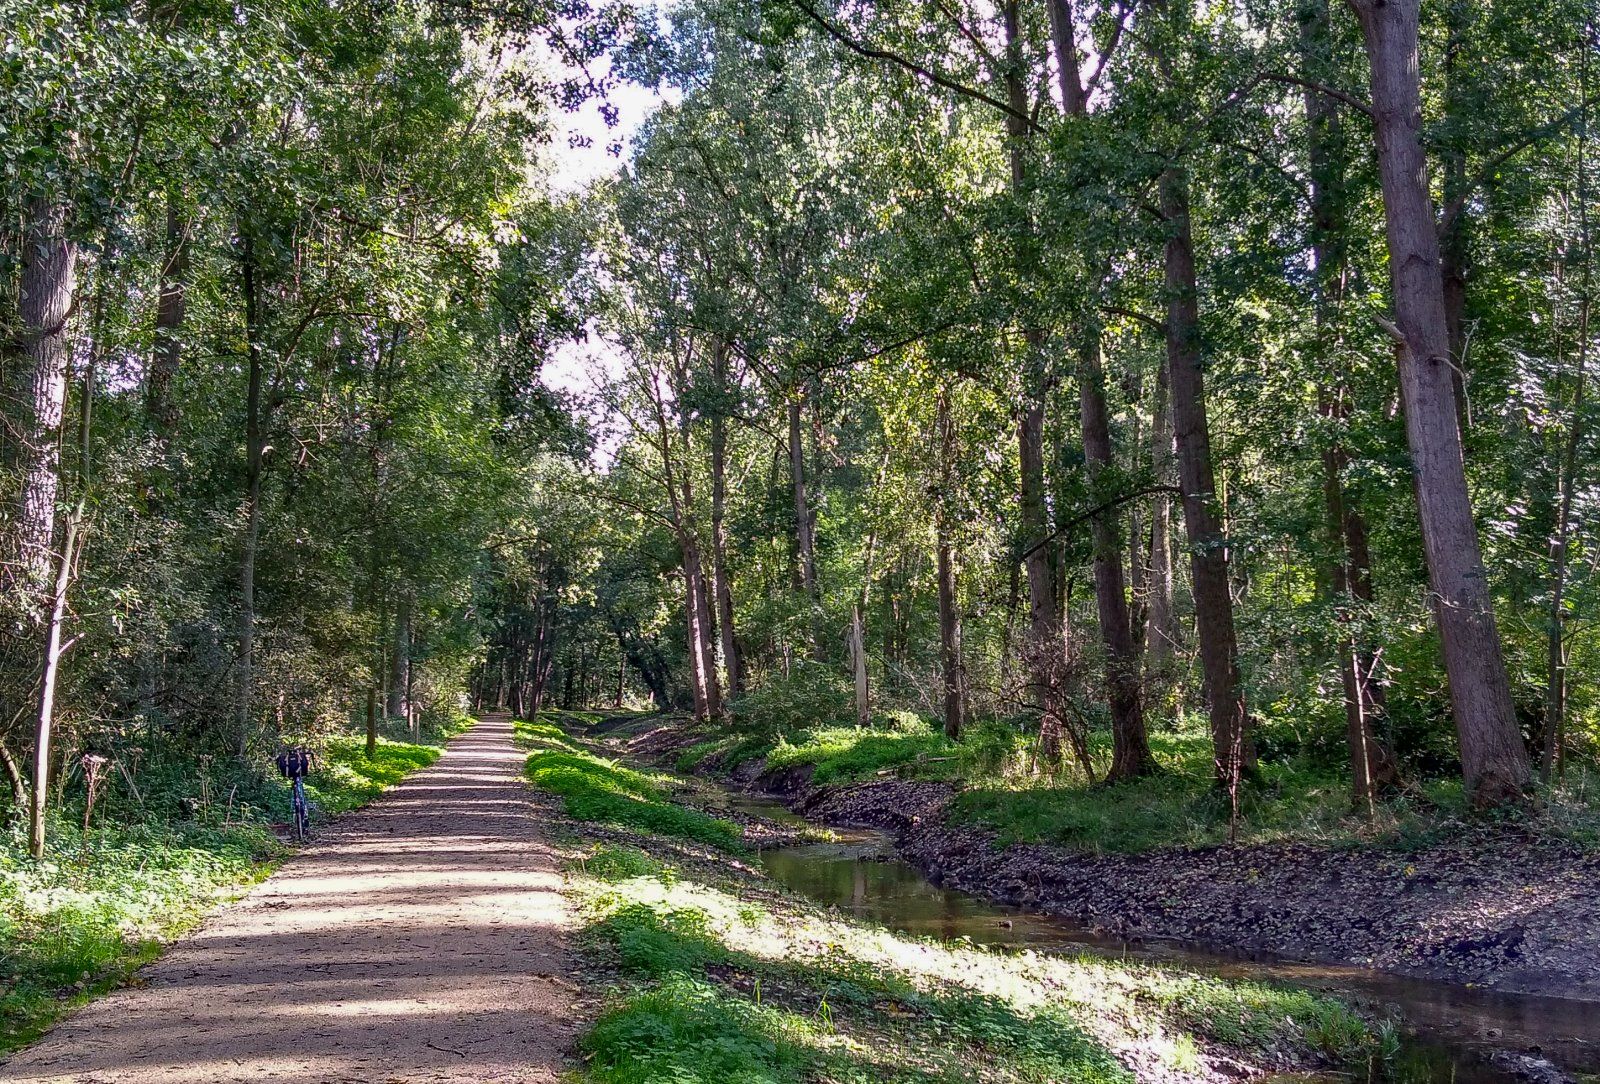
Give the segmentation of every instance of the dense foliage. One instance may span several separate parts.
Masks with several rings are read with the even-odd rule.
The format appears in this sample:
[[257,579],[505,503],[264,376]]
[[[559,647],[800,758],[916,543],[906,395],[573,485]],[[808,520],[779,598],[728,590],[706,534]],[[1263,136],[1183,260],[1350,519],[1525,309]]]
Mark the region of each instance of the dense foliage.
[[[1361,810],[1453,775],[1478,806],[1521,801],[1535,781],[1594,759],[1600,721],[1593,695],[1594,436],[1590,422],[1593,11],[1585,3],[1479,4],[1033,2],[738,5],[701,0],[673,5],[628,70],[664,95],[625,169],[585,206],[592,257],[582,273],[591,330],[606,343],[590,406],[604,433],[593,469],[565,481],[563,514],[583,523],[546,567],[520,639],[503,641],[481,695],[533,712],[542,704],[620,703],[634,695],[777,734],[840,726],[941,726],[954,741],[976,722],[996,719],[1032,737],[1031,770],[1096,782],[1165,770],[1213,778],[1232,800],[1287,771],[1346,777]],[[1203,733],[1210,767],[1192,756]]]
[[[1006,0],[998,4],[683,1],[642,16],[625,5],[4,2],[0,98],[5,421],[0,477],[0,762],[41,854],[51,807],[139,793],[180,812],[205,764],[248,792],[273,750],[396,719],[414,728],[467,707],[652,703],[803,745],[846,726],[879,726],[986,773],[1021,745],[1020,774],[1098,783],[1172,770],[1240,805],[1270,800],[1282,778],[1347,776],[1360,807],[1458,774],[1470,802],[1515,802],[1597,750],[1593,430],[1590,413],[1593,13],[1583,0],[1526,4]],[[545,190],[553,116],[629,82],[660,102],[615,174],[568,201]],[[591,359],[589,389],[551,389],[540,374],[557,357]]]

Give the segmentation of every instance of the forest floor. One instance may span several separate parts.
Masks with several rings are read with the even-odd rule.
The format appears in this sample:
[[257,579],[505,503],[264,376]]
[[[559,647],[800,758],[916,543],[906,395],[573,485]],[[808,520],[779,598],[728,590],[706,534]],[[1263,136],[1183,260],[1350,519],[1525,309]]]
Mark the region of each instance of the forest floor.
[[[1424,978],[1538,995],[1600,1001],[1600,848],[1534,821],[1492,822],[1441,814],[1429,825],[1413,812],[1403,829],[1362,838],[1360,822],[1334,830],[1321,821],[1298,835],[1289,827],[1245,823],[1238,845],[1212,842],[1227,815],[1206,817],[1147,788],[1033,787],[1004,791],[991,781],[914,778],[930,759],[923,736],[902,742],[891,732],[811,753],[782,742],[766,753],[725,741],[717,747],[679,720],[630,721],[612,732],[633,752],[724,777],[744,788],[780,796],[797,812],[820,823],[887,830],[902,855],[941,884],[1077,921],[1113,939],[1175,942],[1324,963],[1352,964]],[[1071,817],[1098,797],[1108,806],[1127,806],[1127,825]],[[1150,786],[1179,794],[1191,783],[1171,772]],[[898,762],[896,744],[921,751]],[[1157,821],[1172,818],[1165,846]],[[1061,820],[1041,830],[1036,823],[1048,815]],[[1287,806],[1301,799],[1284,787]]]
[[213,917],[125,987],[84,1008],[25,1051],[0,1064],[0,1077],[29,1084],[206,1084],[279,1078],[312,1084],[391,1081],[538,1082],[558,1080],[581,1017],[568,946],[571,917],[563,897],[558,855],[549,846],[518,774],[524,756],[512,746],[510,720],[491,717],[452,741],[442,757],[367,808],[340,818],[244,899]]

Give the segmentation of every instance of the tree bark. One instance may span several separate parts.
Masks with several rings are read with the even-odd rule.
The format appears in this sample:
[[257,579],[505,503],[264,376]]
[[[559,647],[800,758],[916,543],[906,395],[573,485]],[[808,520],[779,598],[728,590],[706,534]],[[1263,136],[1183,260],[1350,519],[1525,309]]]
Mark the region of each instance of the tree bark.
[[255,652],[255,569],[261,526],[261,500],[264,459],[263,390],[263,344],[254,241],[246,229],[241,244],[241,273],[244,305],[247,360],[246,434],[246,520],[240,560],[239,669],[235,706],[236,750],[242,758],[247,752],[250,738]]
[[961,739],[966,711],[961,622],[949,503],[952,499],[955,447],[954,432],[947,394],[941,391],[938,401],[937,425],[941,484],[935,508],[937,594],[940,637],[940,655],[943,696],[944,733],[953,742]]
[[17,573],[31,610],[41,618],[48,614],[56,566],[55,541],[60,479],[59,435],[66,404],[70,348],[68,325],[76,294],[77,245],[67,237],[67,208],[36,198],[28,203],[23,233],[19,285],[17,352],[8,375],[8,396],[16,415],[8,436],[9,463],[21,478],[15,536]]
[[186,292],[189,263],[188,223],[183,218],[177,193],[168,193],[166,212],[166,254],[162,264],[155,325],[155,344],[145,389],[145,414],[162,450],[166,450],[175,435],[179,420],[179,409],[171,387],[181,365],[181,332],[186,313]]
[[[1147,612],[1145,634],[1146,703],[1151,702],[1158,689],[1164,692],[1174,679],[1174,659],[1179,640],[1174,604],[1174,574],[1171,545],[1171,497],[1164,491],[1154,495],[1151,507],[1149,565],[1146,577]],[[1153,479],[1159,484],[1170,484],[1173,480],[1174,443],[1169,402],[1167,369],[1164,363],[1158,371],[1152,410],[1151,450]]]
[[[1123,559],[1116,512],[1109,508],[1091,519],[1098,618],[1105,652],[1105,680],[1113,732],[1113,764],[1107,779],[1114,781],[1136,778],[1153,770],[1140,695],[1139,662],[1133,638],[1123,573]],[[1091,490],[1098,495],[1101,478],[1115,464],[1105,397],[1099,326],[1092,325],[1083,329],[1079,352],[1079,379],[1081,428]]]
[[[727,438],[727,403],[719,402],[711,417],[711,521],[713,554],[712,573],[718,631],[727,678],[727,690],[730,698],[740,696],[744,687],[744,663],[736,631],[732,590],[727,557],[727,541],[725,521]],[[713,367],[719,395],[725,398],[731,394],[728,378],[726,345],[720,339],[713,347]]]
[[796,523],[798,552],[802,584],[806,594],[814,603],[820,600],[814,545],[814,523],[808,495],[802,434],[801,400],[798,390],[791,395],[787,406],[788,443]]
[[862,728],[870,727],[871,719],[869,674],[861,604],[852,607],[850,634],[850,640],[854,685],[854,702],[857,727]]
[[[1336,639],[1345,703],[1347,740],[1354,802],[1370,809],[1380,790],[1394,785],[1398,776],[1395,757],[1373,728],[1383,709],[1382,687],[1376,679],[1377,654],[1357,632],[1359,610],[1372,601],[1371,571],[1366,522],[1345,491],[1343,477],[1350,458],[1343,445],[1343,430],[1349,411],[1343,366],[1336,361],[1322,367],[1333,376],[1320,387],[1321,411],[1329,432],[1321,454],[1327,539],[1330,558],[1324,586],[1345,628]],[[1334,99],[1308,85],[1304,91],[1310,188],[1311,239],[1314,267],[1314,321],[1319,351],[1328,357],[1338,354],[1337,311],[1342,299],[1345,272],[1344,239],[1345,170],[1338,106]],[[1331,61],[1330,14],[1326,0],[1308,0],[1300,6],[1299,48],[1308,83],[1319,81]]]
[[1480,807],[1522,799],[1532,773],[1518,728],[1466,482],[1452,381],[1453,371],[1441,278],[1439,244],[1422,143],[1418,37],[1419,0],[1349,0],[1359,17],[1371,70],[1371,91],[1398,333],[1401,340],[1400,383],[1422,532],[1467,790]]
[[[1467,357],[1466,310],[1470,260],[1469,245],[1470,213],[1464,204],[1443,227],[1440,273],[1444,300],[1445,322],[1451,364],[1450,378],[1459,428],[1464,437],[1470,427],[1470,410],[1466,374]],[[1458,129],[1469,123],[1459,115],[1462,111],[1460,80],[1470,3],[1454,0],[1443,5],[1446,21],[1444,110],[1458,121]],[[1458,131],[1442,151],[1444,204],[1451,207],[1468,186],[1466,154]]]
[[412,597],[408,588],[402,587],[397,594],[392,646],[390,660],[391,665],[386,714],[392,717],[410,718],[408,695],[411,683]]
[[1226,539],[1218,517],[1204,387],[1196,272],[1188,204],[1188,184],[1184,170],[1173,165],[1159,178],[1160,208],[1166,223],[1165,282],[1167,297],[1167,365],[1185,525],[1188,542],[1205,695],[1209,709],[1216,779],[1221,786],[1235,788],[1242,773],[1255,761],[1239,673]]
[[[1548,785],[1563,763],[1565,715],[1567,702],[1566,595],[1573,511],[1583,428],[1592,308],[1591,292],[1593,281],[1590,245],[1589,191],[1587,168],[1587,130],[1580,127],[1576,160],[1580,255],[1582,264],[1573,398],[1562,460],[1558,469],[1560,488],[1556,529],[1551,545],[1551,598],[1547,631],[1547,672],[1544,739],[1540,767],[1541,779]],[[1585,116],[1589,105],[1589,50],[1580,46],[1581,93]],[[1585,25],[1584,41],[1592,40],[1592,27]]]

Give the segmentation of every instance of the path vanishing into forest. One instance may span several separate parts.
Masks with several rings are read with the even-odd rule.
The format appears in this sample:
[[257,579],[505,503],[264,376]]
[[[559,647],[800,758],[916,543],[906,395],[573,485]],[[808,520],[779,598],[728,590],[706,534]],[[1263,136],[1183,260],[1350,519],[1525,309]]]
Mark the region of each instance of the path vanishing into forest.
[[132,985],[87,1006],[34,1046],[0,1065],[0,1079],[38,1084],[156,1084],[280,1080],[296,1082],[554,1082],[579,1024],[558,858],[543,836],[519,772],[525,755],[514,747],[509,718],[488,717],[452,742],[436,764],[414,775],[366,809],[341,818],[269,879],[176,945]]

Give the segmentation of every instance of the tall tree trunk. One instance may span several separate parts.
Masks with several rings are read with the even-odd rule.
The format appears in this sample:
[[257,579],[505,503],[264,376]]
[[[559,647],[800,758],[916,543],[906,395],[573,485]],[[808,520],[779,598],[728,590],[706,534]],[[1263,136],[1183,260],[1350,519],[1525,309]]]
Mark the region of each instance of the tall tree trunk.
[[625,692],[627,658],[626,649],[622,638],[619,634],[617,638],[618,660],[615,694],[612,706],[616,709],[622,708]]
[[179,409],[172,391],[172,383],[180,369],[182,327],[186,313],[186,292],[189,264],[189,225],[182,216],[180,201],[176,192],[168,192],[166,211],[166,253],[162,263],[155,326],[155,344],[145,388],[145,414],[164,453],[175,435],[179,420]]
[[[1308,84],[1321,81],[1333,58],[1328,0],[1308,0],[1300,6],[1299,48],[1308,85],[1304,92],[1310,184],[1311,238],[1315,274],[1314,317],[1319,353],[1330,359],[1338,354],[1337,311],[1344,295],[1345,167],[1337,102]],[[1321,456],[1330,566],[1324,583],[1334,605],[1344,611],[1359,608],[1373,599],[1366,522],[1344,490],[1343,475],[1350,459],[1342,441],[1349,410],[1342,363],[1334,361],[1323,366],[1333,377],[1320,388],[1321,410],[1329,431]],[[1393,753],[1375,732],[1374,723],[1382,715],[1382,690],[1376,678],[1377,654],[1355,632],[1340,634],[1337,649],[1344,693],[1353,800],[1369,809],[1380,789],[1393,785],[1398,775]],[[1340,619],[1348,628],[1359,629],[1355,614],[1341,612]]]
[[[1174,606],[1174,574],[1171,545],[1171,498],[1167,492],[1158,492],[1153,499],[1151,509],[1149,559],[1146,581],[1147,614],[1145,632],[1146,703],[1150,703],[1158,692],[1164,697],[1174,678],[1174,661],[1179,635]],[[1151,449],[1153,478],[1159,485],[1173,482],[1174,442],[1169,401],[1169,383],[1167,369],[1164,363],[1158,371],[1152,409]]]
[[[1590,219],[1587,156],[1588,128],[1579,126],[1576,162],[1580,255],[1582,263],[1573,399],[1559,476],[1560,490],[1556,531],[1551,543],[1552,582],[1547,634],[1547,674],[1544,741],[1540,764],[1541,778],[1548,784],[1562,766],[1567,695],[1566,606],[1566,591],[1573,506],[1578,484],[1579,451],[1584,433],[1583,420],[1590,341],[1593,278],[1590,245]],[[1581,103],[1586,116],[1590,100],[1588,43],[1593,40],[1592,24],[1586,22],[1580,50]]]
[[1166,223],[1165,270],[1167,301],[1167,364],[1184,518],[1191,556],[1190,563],[1205,694],[1209,710],[1217,783],[1232,788],[1255,759],[1239,674],[1226,539],[1218,517],[1203,376],[1197,284],[1188,202],[1188,182],[1183,169],[1173,166],[1164,171],[1159,179],[1160,207]]
[[261,317],[254,242],[246,229],[241,244],[241,266],[247,358],[246,439],[246,487],[245,528],[240,557],[239,670],[235,703],[236,749],[241,758],[247,753],[250,739],[255,655],[255,570],[261,526],[261,502],[264,459],[263,390],[263,353]]
[[[1150,755],[1140,695],[1139,662],[1133,638],[1125,588],[1120,534],[1115,511],[1108,509],[1093,517],[1094,573],[1099,624],[1105,652],[1105,680],[1113,727],[1113,763],[1108,780],[1126,780],[1148,774],[1154,766]],[[1097,494],[1099,483],[1115,464],[1105,397],[1099,326],[1085,327],[1079,350],[1079,376],[1081,429],[1091,488]]]
[[395,617],[393,625],[393,639],[390,656],[390,674],[386,712],[389,716],[409,718],[408,693],[411,683],[412,597],[409,589],[403,586],[397,592]]
[[960,740],[966,713],[961,622],[958,599],[958,587],[949,506],[954,497],[952,492],[955,454],[954,428],[947,394],[941,390],[938,401],[937,425],[941,484],[934,512],[936,535],[936,564],[941,673],[943,692],[944,733],[952,741]]
[[77,485],[79,496],[74,508],[68,513],[60,554],[56,556],[55,580],[48,620],[45,628],[42,675],[37,706],[30,813],[30,853],[36,859],[43,859],[45,844],[45,818],[54,717],[55,697],[62,659],[67,645],[63,644],[68,594],[78,559],[90,477],[91,427],[97,368],[103,330],[97,315],[94,343],[84,375],[81,395],[78,443]]
[[67,209],[40,198],[28,203],[22,236],[16,355],[8,367],[8,394],[16,416],[8,428],[8,459],[21,481],[15,532],[15,561],[21,583],[28,593],[30,608],[42,618],[49,610],[56,567],[55,538],[60,479],[59,435],[66,403],[70,349],[68,326],[76,295],[77,245],[67,237]]
[[808,597],[814,602],[820,599],[816,565],[814,539],[814,521],[809,501],[802,436],[802,403],[797,389],[791,396],[787,405],[788,443],[796,523],[798,551],[802,585]]
[[[1468,343],[1466,329],[1466,308],[1470,258],[1469,245],[1470,213],[1463,204],[1444,226],[1441,241],[1441,276],[1449,357],[1452,363],[1450,375],[1459,428],[1464,437],[1470,426],[1470,403],[1467,386]],[[1469,186],[1466,154],[1460,131],[1473,123],[1465,118],[1461,85],[1463,57],[1471,5],[1470,0],[1451,0],[1443,5],[1446,23],[1444,108],[1447,116],[1457,121],[1457,131],[1442,152],[1444,205],[1449,207]]]
[[1419,0],[1349,0],[1359,16],[1371,69],[1371,89],[1398,334],[1401,341],[1400,384],[1425,551],[1468,792],[1479,806],[1521,799],[1532,775],[1519,732],[1466,482],[1452,383],[1452,364],[1441,281],[1439,244],[1422,143],[1418,38]]
[[716,678],[713,658],[708,660],[705,646],[709,639],[706,623],[709,618],[709,608],[704,597],[705,587],[702,576],[698,548],[692,539],[685,535],[680,537],[685,585],[685,611],[695,717],[701,721],[709,720],[718,713],[713,701],[712,688]]
[[[727,558],[727,542],[725,521],[727,438],[727,405],[725,401],[718,404],[711,418],[711,518],[713,557],[712,572],[717,622],[730,699],[739,696],[744,689],[743,658],[736,631],[731,582]],[[726,345],[719,339],[713,349],[713,366],[719,394],[726,399],[731,393],[728,378]]]
[[857,726],[862,729],[871,725],[871,714],[869,674],[862,609],[862,605],[858,603],[852,607],[850,633],[850,642],[854,689],[854,702]]
[[66,615],[66,605],[79,529],[79,516],[75,514],[69,518],[57,570],[50,612],[46,623],[42,679],[37,708],[30,814],[30,853],[34,859],[43,859],[45,844],[45,814],[49,791],[51,746],[53,730],[55,697],[63,648],[62,637]]

